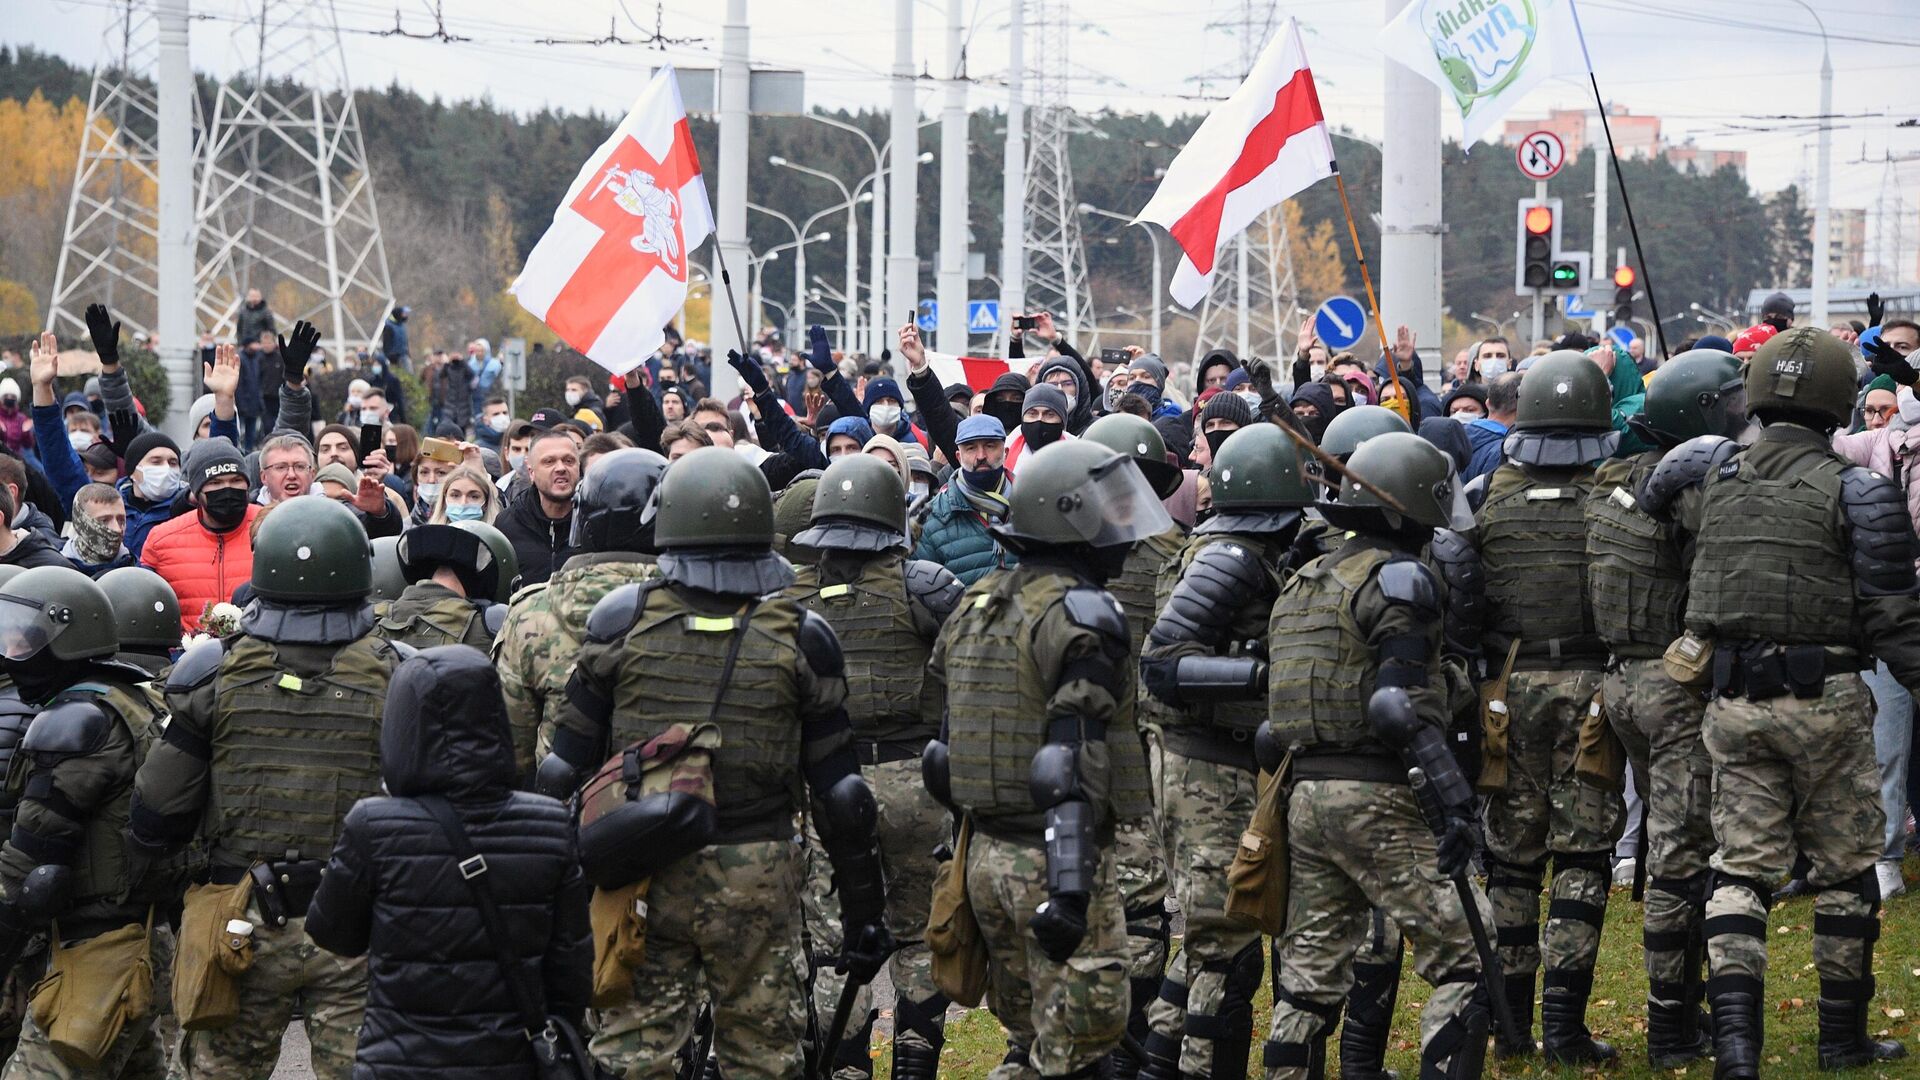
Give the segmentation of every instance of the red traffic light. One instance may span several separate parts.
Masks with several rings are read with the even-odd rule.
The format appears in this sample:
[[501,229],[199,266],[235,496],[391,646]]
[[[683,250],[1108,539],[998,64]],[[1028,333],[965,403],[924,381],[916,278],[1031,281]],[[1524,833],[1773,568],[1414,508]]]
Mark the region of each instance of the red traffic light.
[[1538,235],[1548,234],[1552,229],[1553,223],[1553,210],[1546,206],[1534,206],[1527,208],[1524,219],[1524,227],[1528,233]]
[[1615,269],[1612,280],[1618,288],[1627,288],[1633,286],[1636,280],[1636,272],[1632,267],[1623,265]]

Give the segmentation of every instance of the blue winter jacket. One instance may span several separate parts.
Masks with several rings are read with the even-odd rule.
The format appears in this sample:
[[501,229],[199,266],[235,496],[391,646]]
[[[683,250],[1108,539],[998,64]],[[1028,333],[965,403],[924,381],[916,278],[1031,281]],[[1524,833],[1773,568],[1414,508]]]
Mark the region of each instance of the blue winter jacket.
[[995,567],[1010,567],[1017,564],[1017,556],[1003,548],[987,530],[983,518],[956,488],[956,482],[950,480],[929,502],[913,557],[933,561],[947,568],[965,585],[970,585]]

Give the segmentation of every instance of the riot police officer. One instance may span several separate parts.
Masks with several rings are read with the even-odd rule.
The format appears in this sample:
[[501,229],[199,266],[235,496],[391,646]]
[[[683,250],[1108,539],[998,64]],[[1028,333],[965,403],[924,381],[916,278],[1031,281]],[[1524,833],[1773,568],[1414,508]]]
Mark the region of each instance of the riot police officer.
[[1134,684],[1125,616],[1102,584],[1120,572],[1134,543],[1167,529],[1170,518],[1137,466],[1103,446],[1085,439],[1054,443],[1024,459],[1010,492],[1009,517],[995,532],[1021,557],[1018,566],[991,571],[970,587],[935,648],[931,671],[945,683],[948,707],[942,738],[928,745],[924,768],[929,790],[972,822],[965,885],[989,955],[987,1000],[1012,1044],[999,1076],[1091,1077],[1121,1038],[1128,1006],[1126,928],[1114,867],[1114,823],[1148,813],[1147,782],[1133,714]]
[[[1332,553],[1314,560],[1289,579],[1273,609],[1268,634],[1268,718],[1259,733],[1263,766],[1273,770],[1292,751],[1286,828],[1291,848],[1287,935],[1276,943],[1277,987],[1271,1034],[1263,1055],[1270,1080],[1322,1075],[1325,1039],[1347,991],[1348,964],[1361,947],[1376,909],[1385,912],[1414,943],[1421,976],[1434,988],[1422,1014],[1421,1076],[1466,1080],[1480,1075],[1489,1016],[1472,991],[1480,971],[1460,897],[1446,880],[1465,871],[1472,848],[1473,795],[1446,745],[1446,682],[1440,671],[1443,584],[1419,556],[1436,527],[1464,525],[1470,520],[1451,461],[1441,451],[1409,432],[1379,433],[1354,451],[1338,498],[1321,505],[1330,522],[1353,533]],[[1426,773],[1445,815],[1438,841],[1407,783],[1410,766]],[[1350,478],[1367,479],[1386,499]]]
[[803,787],[812,793],[811,817],[832,864],[845,938],[841,959],[857,980],[869,979],[892,949],[885,925],[885,892],[874,832],[876,802],[860,771],[847,718],[845,662],[837,639],[826,621],[782,594],[794,572],[773,550],[772,496],[761,472],[727,448],[708,447],[681,458],[660,481],[651,540],[659,549],[659,578],[614,588],[592,611],[549,757],[541,765],[539,785],[546,792],[569,792],[613,751],[655,738],[676,725],[716,725],[723,741],[710,752],[715,827],[698,849],[651,872],[645,956],[633,973],[633,1003],[603,1010],[592,1048],[602,1062],[635,1075],[664,1075],[689,1033],[702,987],[713,1004],[714,1050],[724,1075],[738,1078],[791,1077],[802,1071],[804,992],[796,976],[799,907],[793,822]]
[[1597,630],[1613,654],[1601,689],[1609,719],[1646,787],[1643,849],[1648,858],[1643,937],[1648,981],[1648,1057],[1654,1068],[1678,1068],[1710,1051],[1711,1041],[1699,1022],[1704,993],[1702,924],[1713,835],[1708,814],[1711,764],[1699,734],[1705,701],[1698,688],[1681,686],[1668,675],[1661,656],[1681,634],[1692,539],[1659,516],[1672,492],[1647,492],[1646,484],[1667,451],[1696,437],[1719,443],[1739,435],[1747,424],[1739,361],[1729,353],[1696,349],[1668,361],[1647,390],[1643,413],[1629,422],[1656,449],[1600,465],[1587,505],[1590,600]]
[[1868,1036],[1873,942],[1878,934],[1879,888],[1874,866],[1882,845],[1884,818],[1877,792],[1870,695],[1858,673],[1877,656],[1903,685],[1920,685],[1920,610],[1916,610],[1913,533],[1900,485],[1869,469],[1851,466],[1830,449],[1830,433],[1851,414],[1857,384],[1851,349],[1823,330],[1803,326],[1775,335],[1746,364],[1746,411],[1764,426],[1749,448],[1694,440],[1669,451],[1649,483],[1682,493],[1675,503],[1679,524],[1696,538],[1683,623],[1693,639],[1712,649],[1702,738],[1713,763],[1712,817],[1716,841],[1705,923],[1717,1077],[1753,1080],[1760,1072],[1768,915],[1772,886],[1786,874],[1796,844],[1812,865],[1806,880],[1816,890],[1812,963],[1819,976],[1818,1059],[1823,1069],[1853,1067],[1905,1056],[1902,1044]]
[[372,583],[370,543],[353,512],[331,500],[302,498],[277,506],[255,535],[251,583],[256,599],[244,610],[238,635],[202,642],[182,655],[164,684],[171,720],[138,772],[131,815],[132,850],[147,857],[177,849],[198,836],[207,847],[209,883],[225,887],[251,882],[245,918],[252,926],[250,966],[237,976],[239,1016],[228,1026],[188,1032],[181,1051],[188,1077],[258,1075],[271,1071],[296,1000],[302,1005],[314,1070],[322,1077],[345,1077],[351,1070],[367,988],[365,960],[322,953],[304,934],[305,913],[345,816],[357,800],[380,793],[379,731],[387,684],[412,648],[377,636],[368,596]]
[[527,772],[545,755],[563,701],[567,678],[584,637],[587,617],[597,603],[616,587],[657,576],[650,503],[666,467],[665,458],[649,449],[623,448],[598,456],[576,487],[573,531],[569,544],[576,552],[547,581],[526,586],[513,595],[506,619],[493,643],[492,656],[500,673],[518,760]]
[[1170,1080],[1177,1075],[1243,1077],[1251,1041],[1253,999],[1264,967],[1258,931],[1226,916],[1227,872],[1257,801],[1258,765],[1253,752],[1253,734],[1264,719],[1265,627],[1286,576],[1288,557],[1305,508],[1313,503],[1312,476],[1293,437],[1273,423],[1257,423],[1233,432],[1221,446],[1211,470],[1214,516],[1200,526],[1161,575],[1162,606],[1141,654],[1141,684],[1166,708],[1154,714],[1162,754],[1157,805],[1163,842],[1186,923],[1186,938],[1148,1015],[1152,1028],[1143,1075]]
[[508,539],[492,525],[473,520],[447,524],[418,524],[401,535],[395,552],[408,585],[395,600],[376,606],[376,625],[381,636],[421,649],[462,643],[484,651],[490,647],[509,610],[504,602],[515,591],[518,575],[517,558]]
[[[1581,353],[1563,349],[1540,358],[1523,376],[1506,462],[1488,477],[1475,528],[1467,536],[1482,558],[1487,608],[1484,649],[1489,672],[1499,665],[1506,687],[1495,714],[1506,718],[1505,729],[1486,732],[1480,785],[1489,792],[1484,812],[1489,896],[1499,928],[1507,998],[1528,1040],[1523,1046],[1498,1046],[1503,1055],[1529,1054],[1535,972],[1544,965],[1541,1017],[1544,1050],[1549,1060],[1566,1063],[1602,1062],[1618,1056],[1612,1046],[1593,1038],[1584,1021],[1610,883],[1610,853],[1623,825],[1624,760],[1605,761],[1612,738],[1596,700],[1607,655],[1588,600],[1585,504],[1594,484],[1594,462],[1612,456],[1621,435],[1611,427],[1611,388],[1599,366]],[[1544,933],[1539,924],[1539,897],[1550,858],[1553,865],[1551,898]]]
[[[172,960],[164,907],[156,930],[153,895],[138,887],[121,838],[128,822],[130,785],[142,758],[159,731],[163,709],[143,670],[112,658],[119,648],[114,610],[101,586],[72,568],[46,567],[25,570],[0,588],[0,663],[25,702],[38,710],[15,752],[28,759],[10,837],[0,852],[0,954],[10,968],[29,936],[52,925],[53,963],[58,971],[62,952],[80,949],[105,950],[107,969],[125,968],[150,991]],[[125,1025],[111,1041],[92,1048],[99,1056],[90,1068],[78,1068],[57,1051],[49,1036],[66,1009],[90,1009],[117,988],[81,980],[100,978],[100,960],[62,975],[66,986],[36,988],[51,997],[28,1018],[8,1067],[9,1075],[162,1077],[166,1071],[166,1050],[154,1029],[154,998],[129,991]]]
[[121,650],[115,658],[139,667],[158,679],[171,666],[173,652],[180,648],[178,597],[165,580],[151,570],[138,566],[117,568],[96,579],[114,608]]
[[[1116,869],[1124,903],[1130,950],[1128,1035],[1141,1045],[1151,1036],[1147,1014],[1164,978],[1170,943],[1170,920],[1165,906],[1169,878],[1154,821],[1144,818],[1116,824]],[[1161,570],[1182,551],[1186,532],[1176,523],[1135,545],[1120,574],[1109,580],[1106,588],[1120,604],[1129,625],[1129,670],[1137,670],[1140,653],[1158,610],[1157,593]],[[1164,439],[1150,422],[1128,413],[1112,413],[1091,423],[1082,437],[1130,457],[1163,501],[1177,491],[1184,479],[1181,470],[1167,460]],[[1136,693],[1137,725],[1149,732],[1154,709],[1163,707],[1150,694]],[[1135,1075],[1140,1064],[1132,1054],[1122,1051],[1114,1053],[1114,1076],[1120,1080]],[[1146,748],[1150,762],[1158,752],[1149,733]]]
[[[818,563],[799,566],[787,595],[832,625],[847,662],[847,714],[853,730],[853,746],[880,808],[880,850],[888,886],[888,925],[897,940],[918,938],[926,924],[936,865],[933,851],[949,838],[947,813],[921,783],[919,762],[926,742],[937,734],[942,705],[937,688],[924,679],[933,644],[963,590],[955,577],[938,563],[906,558],[906,496],[898,471],[873,455],[859,454],[837,458],[818,479],[808,527],[791,539],[819,555]],[[895,993],[893,1059],[894,1080],[932,1080],[937,1071],[948,1001],[934,985],[924,944],[897,951],[888,966]],[[812,945],[817,952],[837,952],[841,937],[839,923],[828,911],[826,854],[810,843],[807,914]],[[872,1069],[869,1053],[871,1010],[859,1007],[841,1044],[838,1070]],[[822,968],[814,983],[817,1015],[831,1017],[845,974]]]

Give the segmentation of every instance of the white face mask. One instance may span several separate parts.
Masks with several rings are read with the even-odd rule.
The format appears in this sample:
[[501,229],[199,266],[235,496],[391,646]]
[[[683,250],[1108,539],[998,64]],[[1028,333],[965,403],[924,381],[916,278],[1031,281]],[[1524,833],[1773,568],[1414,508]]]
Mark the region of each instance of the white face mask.
[[416,502],[422,505],[430,506],[436,501],[441,485],[436,482],[431,483],[423,482],[416,485]]
[[360,395],[354,394],[350,394],[347,399],[347,405],[349,409],[359,409],[363,403],[363,399]]
[[69,442],[76,453],[83,452],[88,449],[94,444],[96,437],[93,433],[83,430],[69,431]]
[[170,499],[186,486],[178,468],[171,465],[157,465],[137,467],[133,487],[138,495],[150,501],[157,502]]
[[902,407],[896,404],[883,403],[874,405],[869,411],[869,419],[876,430],[891,429],[899,422]]
[[1309,375],[1310,381],[1318,381],[1326,374],[1326,366],[1323,364],[1309,364]]
[[1482,379],[1490,379],[1509,370],[1511,362],[1510,358],[1500,357],[1486,357],[1479,361]]
[[511,424],[511,417],[503,412],[488,418],[488,427],[494,432],[504,434]]
[[510,470],[518,472],[523,468],[526,458],[526,454],[522,452],[507,455],[507,460]]
[[928,495],[930,489],[927,483],[917,481],[910,485],[908,493],[909,502],[923,498]]
[[564,392],[565,401],[569,407],[577,407],[584,396],[579,390],[570,389]]

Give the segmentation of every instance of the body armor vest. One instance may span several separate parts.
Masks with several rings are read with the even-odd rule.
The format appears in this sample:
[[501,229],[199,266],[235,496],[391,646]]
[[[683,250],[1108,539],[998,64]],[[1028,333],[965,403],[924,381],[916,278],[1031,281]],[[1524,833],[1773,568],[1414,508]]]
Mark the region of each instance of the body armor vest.
[[1337,554],[1317,558],[1290,578],[1274,607],[1269,629],[1270,668],[1266,708],[1276,734],[1289,746],[1357,746],[1376,743],[1366,711],[1377,671],[1376,659],[1354,615],[1355,594],[1393,554],[1378,547],[1361,547],[1344,556]]
[[1656,450],[1629,461],[1609,461],[1600,468],[1586,506],[1589,597],[1596,629],[1617,656],[1633,658],[1656,658],[1681,634],[1687,588],[1684,554],[1678,530],[1638,509],[1634,494],[1663,456]]
[[[1029,784],[1032,758],[1048,740],[1049,702],[1057,687],[1058,672],[1042,676],[1032,644],[1042,618],[1081,582],[1061,571],[1025,567],[991,574],[969,590],[948,622],[945,657],[951,792],[955,803],[1006,832],[1041,833],[1045,815],[1036,808]],[[1137,676],[1124,665],[1119,673],[1124,684],[1114,691],[1119,710],[1106,732],[1105,746],[1089,751],[1082,762],[1082,782],[1092,780],[1089,800],[1102,827],[1149,813],[1144,760],[1132,710]],[[1105,753],[1108,769],[1088,769],[1088,758]]]
[[1479,545],[1491,609],[1486,635],[1486,656],[1503,656],[1516,636],[1522,641],[1521,670],[1559,665],[1555,658],[1579,659],[1591,666],[1605,659],[1605,646],[1596,633],[1587,590],[1588,562],[1585,504],[1595,481],[1591,469],[1570,470],[1556,480],[1544,480],[1509,462],[1489,478],[1487,495],[1478,515]]
[[484,613],[478,606],[467,600],[445,597],[423,602],[404,596],[395,601],[376,606],[376,633],[386,640],[399,642],[421,649],[450,645],[463,644],[487,651],[493,639],[486,629]]
[[156,721],[164,712],[164,704],[148,686],[88,681],[65,690],[48,704],[90,697],[115,714],[131,735],[131,749],[117,771],[109,794],[98,803],[85,824],[83,845],[75,860],[70,910],[80,912],[91,905],[116,904],[125,900],[133,884],[126,854],[126,841],[133,779],[153,740],[159,736]]
[[848,694],[846,708],[855,733],[862,739],[923,742],[937,734],[939,712],[924,712],[923,687],[931,646],[919,634],[905,583],[903,558],[894,553],[867,560],[853,580],[824,583],[825,573],[820,565],[796,566],[795,583],[786,594],[827,621],[837,635],[843,652]]
[[[1228,639],[1215,651],[1218,656],[1239,656],[1265,651],[1275,597],[1280,593],[1285,576],[1267,557],[1268,538],[1253,534],[1218,532],[1189,536],[1176,558],[1165,567],[1160,580],[1159,601],[1163,607],[1183,575],[1202,549],[1217,543],[1238,543],[1259,557],[1268,577],[1268,584],[1255,595],[1245,597],[1233,614]],[[1158,718],[1166,726],[1213,726],[1250,735],[1269,717],[1266,703],[1257,699],[1191,706],[1183,709],[1164,706]]]
[[1182,552],[1187,539],[1176,527],[1148,538],[1135,545],[1126,560],[1122,572],[1107,583],[1108,592],[1120,603],[1128,625],[1130,645],[1129,659],[1136,668],[1148,633],[1165,598],[1157,595],[1163,569]]
[[[803,801],[799,666],[802,662],[797,639],[803,610],[794,600],[778,596],[763,599],[747,614],[713,615],[689,605],[668,583],[642,587],[641,607],[624,640],[624,657],[612,695],[612,746],[616,749],[656,737],[675,724],[696,725],[713,721],[721,727],[722,745],[713,752],[714,795],[722,829],[788,818]],[[718,683],[736,635],[741,637],[731,677],[723,686]]]
[[1724,644],[1745,641],[1853,646],[1858,638],[1850,541],[1841,524],[1841,473],[1849,466],[1837,459],[1824,459],[1787,477],[1764,477],[1747,461],[1738,458],[1722,467],[1720,476],[1706,484],[1685,623]]
[[295,676],[281,663],[273,642],[245,636],[230,639],[217,676],[215,713],[211,723],[213,801],[218,817],[210,842],[216,862],[225,865],[290,859],[315,860],[329,857],[346,813],[359,799],[380,794],[380,729],[388,685],[401,657],[390,644],[371,634],[340,646],[326,672]]
[[[38,710],[21,701],[18,691],[8,678],[0,677],[0,777],[9,776],[14,755],[27,729]],[[19,795],[8,785],[0,785],[0,826],[10,833]]]

